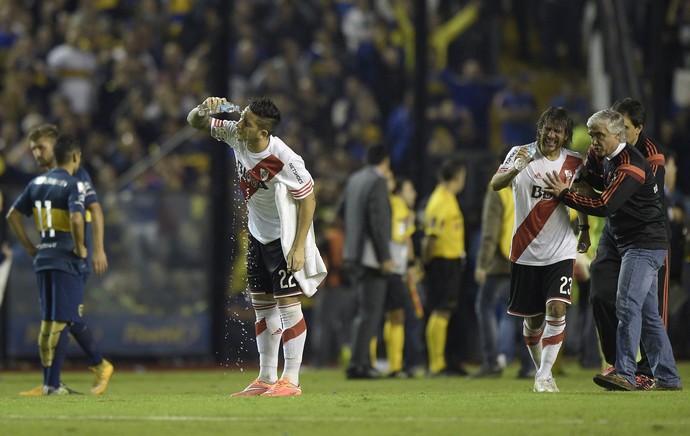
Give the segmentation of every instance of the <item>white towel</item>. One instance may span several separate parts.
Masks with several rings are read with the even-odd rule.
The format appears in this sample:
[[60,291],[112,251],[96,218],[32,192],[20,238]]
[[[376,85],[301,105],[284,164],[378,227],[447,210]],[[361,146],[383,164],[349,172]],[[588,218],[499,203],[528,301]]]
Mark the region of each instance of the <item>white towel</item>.
[[[326,276],[327,270],[324,262],[316,245],[313,222],[312,221],[305,243],[305,264],[303,268],[293,274],[304,294],[310,297],[314,295],[318,286]],[[275,199],[281,223],[281,244],[285,258],[291,248],[296,235],[297,225],[297,203],[289,192],[287,186],[282,183],[276,183]]]

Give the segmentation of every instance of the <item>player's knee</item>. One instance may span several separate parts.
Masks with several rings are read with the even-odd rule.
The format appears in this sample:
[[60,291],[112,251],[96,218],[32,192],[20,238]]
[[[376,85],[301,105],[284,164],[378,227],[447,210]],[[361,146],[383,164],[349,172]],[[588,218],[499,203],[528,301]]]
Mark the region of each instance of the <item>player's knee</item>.
[[528,330],[535,331],[539,331],[543,327],[544,323],[544,315],[539,315],[541,316],[525,317],[523,321],[523,328],[527,327]]
[[565,303],[558,301],[552,301],[547,304],[546,309],[546,315],[552,317],[560,318],[566,316],[567,306]]

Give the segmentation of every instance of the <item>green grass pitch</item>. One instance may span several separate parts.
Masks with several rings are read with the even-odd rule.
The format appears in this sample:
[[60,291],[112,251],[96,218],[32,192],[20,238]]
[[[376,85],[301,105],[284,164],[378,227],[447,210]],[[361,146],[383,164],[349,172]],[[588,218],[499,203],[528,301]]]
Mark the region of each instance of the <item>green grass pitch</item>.
[[[517,367],[510,367],[500,379],[441,378],[387,379],[372,381],[347,381],[342,370],[303,370],[301,378],[304,394],[300,397],[266,398],[229,398],[229,393],[243,389],[256,375],[255,370],[230,370],[219,365],[218,369],[143,371],[117,368],[106,393],[100,396],[20,397],[17,392],[40,385],[40,371],[0,372],[0,432],[5,436],[38,435],[346,435],[573,435],[690,435],[690,389],[680,392],[605,392],[591,381],[595,371],[582,369],[575,363],[564,363],[564,374],[557,377],[560,394],[532,393],[532,381],[516,379]],[[70,370],[63,373],[63,381],[75,390],[88,391],[92,375],[87,371]],[[690,363],[682,363],[678,366],[685,381],[690,380]]]

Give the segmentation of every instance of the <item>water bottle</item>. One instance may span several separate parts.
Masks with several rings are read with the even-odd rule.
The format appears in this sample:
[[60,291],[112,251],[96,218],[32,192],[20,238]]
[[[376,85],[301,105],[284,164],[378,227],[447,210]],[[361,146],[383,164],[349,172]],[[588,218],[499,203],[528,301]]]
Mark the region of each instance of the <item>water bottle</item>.
[[535,154],[537,149],[537,145],[535,141],[527,146],[528,156],[528,161],[520,157],[516,158],[514,161],[513,167],[519,171],[522,171],[527,166],[529,162]]
[[[240,108],[239,105],[230,102],[226,102],[221,104],[218,111],[213,113],[225,113],[240,112]],[[204,104],[200,104],[197,108],[197,112],[200,116],[204,116],[209,114],[208,108]]]

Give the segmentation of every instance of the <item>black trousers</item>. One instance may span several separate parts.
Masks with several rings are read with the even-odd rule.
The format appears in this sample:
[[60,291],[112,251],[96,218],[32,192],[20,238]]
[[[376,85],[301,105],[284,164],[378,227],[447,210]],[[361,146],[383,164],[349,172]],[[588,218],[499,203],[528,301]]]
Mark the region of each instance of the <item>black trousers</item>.
[[[618,276],[621,263],[621,258],[614,242],[608,223],[604,228],[600,239],[595,258],[590,265],[591,278],[590,301],[592,305],[593,315],[600,341],[601,348],[606,362],[611,365],[615,365],[616,355],[616,332],[618,324],[618,319],[616,313],[616,300]],[[659,312],[665,325],[667,325],[668,283],[667,273],[668,259],[668,254],[666,260],[659,271],[658,282],[658,290]],[[642,359],[638,363],[637,373],[652,377],[651,369],[644,348],[640,345]]]

